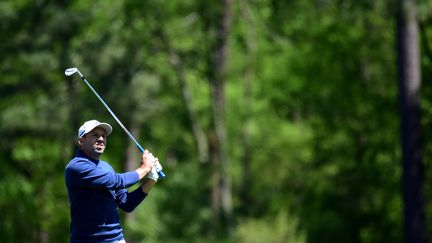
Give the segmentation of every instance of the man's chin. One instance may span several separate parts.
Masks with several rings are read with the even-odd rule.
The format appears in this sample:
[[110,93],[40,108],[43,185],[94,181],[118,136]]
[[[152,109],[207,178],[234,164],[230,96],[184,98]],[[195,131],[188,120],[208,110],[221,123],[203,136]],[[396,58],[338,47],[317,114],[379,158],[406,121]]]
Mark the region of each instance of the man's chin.
[[103,154],[104,150],[105,149],[96,149],[93,151],[97,154]]

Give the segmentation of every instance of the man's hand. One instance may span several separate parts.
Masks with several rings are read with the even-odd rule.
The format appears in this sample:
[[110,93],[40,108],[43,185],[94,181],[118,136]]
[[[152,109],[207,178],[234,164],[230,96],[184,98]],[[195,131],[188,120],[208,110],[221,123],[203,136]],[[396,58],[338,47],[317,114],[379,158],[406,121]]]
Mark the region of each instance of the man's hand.
[[159,176],[157,172],[161,170],[162,170],[162,166],[160,164],[157,158],[156,159],[155,165],[152,167],[151,171],[144,177],[146,178],[154,180],[156,182],[158,181],[159,177]]
[[155,164],[158,160],[147,150],[146,149],[142,155],[141,162],[140,166],[136,171],[139,175],[140,180],[154,168]]

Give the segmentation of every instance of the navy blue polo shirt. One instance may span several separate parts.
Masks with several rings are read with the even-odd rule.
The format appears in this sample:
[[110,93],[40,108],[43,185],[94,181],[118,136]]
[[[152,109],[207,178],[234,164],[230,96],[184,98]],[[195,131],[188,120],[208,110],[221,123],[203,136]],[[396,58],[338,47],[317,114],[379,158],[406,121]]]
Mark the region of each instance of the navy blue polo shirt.
[[65,181],[69,199],[71,220],[70,229],[70,242],[99,242],[119,240],[123,238],[122,230],[117,209],[119,208],[127,212],[131,212],[143,201],[147,194],[142,191],[140,187],[130,193],[126,188],[135,184],[140,181],[138,173],[134,171],[123,173],[116,173],[112,167],[106,162],[101,160],[94,160],[90,158],[82,151],[78,150],[76,155],[65,168]]

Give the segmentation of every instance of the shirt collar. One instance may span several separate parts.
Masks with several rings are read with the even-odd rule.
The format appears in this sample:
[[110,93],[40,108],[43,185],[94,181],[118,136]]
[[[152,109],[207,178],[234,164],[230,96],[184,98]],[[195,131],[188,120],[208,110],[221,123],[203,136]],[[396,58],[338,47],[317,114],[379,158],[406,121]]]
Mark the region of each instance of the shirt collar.
[[84,151],[79,148],[78,149],[76,153],[76,157],[80,157],[85,158],[95,163],[96,164],[98,164],[99,160],[97,160],[93,159],[86,155]]

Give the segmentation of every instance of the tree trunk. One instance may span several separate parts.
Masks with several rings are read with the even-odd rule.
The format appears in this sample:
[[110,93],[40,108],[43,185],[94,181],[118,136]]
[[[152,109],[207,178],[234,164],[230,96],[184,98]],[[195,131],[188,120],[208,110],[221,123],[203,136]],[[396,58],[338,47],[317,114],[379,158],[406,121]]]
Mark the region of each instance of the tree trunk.
[[212,156],[216,171],[213,177],[213,205],[221,208],[215,208],[216,213],[221,212],[222,221],[228,233],[232,232],[233,226],[231,183],[230,177],[228,172],[229,162],[227,134],[225,124],[225,108],[224,85],[226,78],[226,67],[228,51],[228,39],[231,22],[231,12],[232,0],[224,0],[220,21],[217,26],[217,33],[215,45],[212,48],[210,64],[210,79],[212,99],[213,117],[213,122],[216,140],[214,144],[216,147]]
[[[243,82],[243,101],[242,120],[243,126],[241,143],[242,149],[241,167],[242,175],[242,179],[240,192],[240,196],[243,203],[251,202],[253,198],[249,190],[252,179],[250,173],[251,152],[250,145],[251,127],[250,127],[252,112],[252,86],[255,70],[255,57],[256,45],[255,40],[256,38],[253,17],[247,0],[241,0],[240,2],[241,16],[247,26],[247,32],[245,37],[246,59],[247,60],[244,71]],[[247,214],[248,207],[246,207],[245,212]]]
[[[129,140],[127,141],[130,141],[126,151],[126,157],[123,169],[124,172],[136,170],[134,169],[138,168],[138,164],[140,160],[140,153],[135,145],[136,144]],[[131,223],[134,219],[134,213],[132,212],[130,213],[124,213],[124,225],[127,225]],[[132,135],[136,138],[139,137],[139,129],[134,124],[129,130]]]
[[198,153],[198,158],[201,163],[207,163],[209,159],[208,150],[208,144],[206,136],[202,128],[199,123],[197,115],[193,107],[192,102],[192,96],[186,81],[185,74],[182,62],[176,52],[171,48],[169,48],[170,60],[176,72],[178,80],[179,80],[180,86],[182,93],[182,97],[187,109],[190,123],[197,147]]
[[[184,65],[184,62],[181,57],[171,43],[165,32],[164,28],[161,24],[157,24],[155,28],[155,34],[160,40],[166,50],[169,57],[170,63],[174,71],[179,82],[182,98],[185,104],[188,114],[188,116],[195,141],[197,148],[198,155],[198,159],[201,163],[205,163],[209,162],[209,150],[207,138],[205,133],[202,127],[199,122],[197,113],[193,106],[193,100],[190,89],[187,83]],[[159,9],[155,8],[154,10],[158,18],[163,18],[160,13]]]
[[[68,150],[64,150],[64,152],[62,155],[63,161],[67,161],[75,154],[77,146],[75,142],[77,138],[77,134],[76,132],[80,126],[79,122],[78,115],[79,114],[76,100],[77,100],[77,80],[73,77],[66,77],[65,79],[67,83],[67,93],[69,124],[69,132],[66,133],[66,139],[64,139],[68,146],[72,145],[72,154],[70,154]],[[62,45],[63,45],[59,54],[60,69],[59,72],[63,72],[67,68],[72,66],[69,52],[70,46],[71,37],[73,33],[69,31],[65,31],[61,33],[61,41]],[[66,0],[59,0],[57,3],[59,8],[66,10],[70,2]]]
[[194,136],[197,148],[198,154],[198,160],[202,163],[207,163],[209,160],[209,151],[208,144],[205,132],[200,125],[198,120],[198,116],[193,106],[193,99],[188,85],[187,84],[183,61],[182,61],[180,57],[169,42],[161,27],[160,27],[159,31],[157,31],[162,42],[167,50],[169,57],[170,62],[176,74],[181,89],[182,97],[186,107],[188,113],[188,117],[191,125],[192,132]]
[[400,97],[399,95],[401,122],[402,164],[403,172],[402,178],[403,188],[404,214],[404,240],[408,243],[417,243],[426,242],[423,187],[423,173],[421,149],[419,93],[421,84],[420,75],[420,63],[418,37],[418,26],[416,16],[416,4],[415,0],[399,0],[399,7],[397,19],[398,63]]
[[[135,144],[127,135],[121,128],[118,132],[123,133],[124,137],[124,141],[128,143],[124,156],[123,172],[132,171],[138,168],[141,157],[141,153]],[[124,115],[124,122],[125,126],[129,131],[134,138],[140,138],[140,127],[138,119],[140,112],[138,108],[132,105],[133,103],[138,102],[131,98],[130,101],[131,103],[125,107],[135,107],[128,110],[127,115]],[[125,226],[130,224],[134,221],[135,217],[134,212],[128,213],[120,210],[123,218],[123,223]],[[133,75],[133,65],[127,70],[123,70],[125,71],[123,80],[127,80],[127,83],[125,85],[130,86]],[[129,49],[130,54],[126,55],[133,59],[133,48]]]

